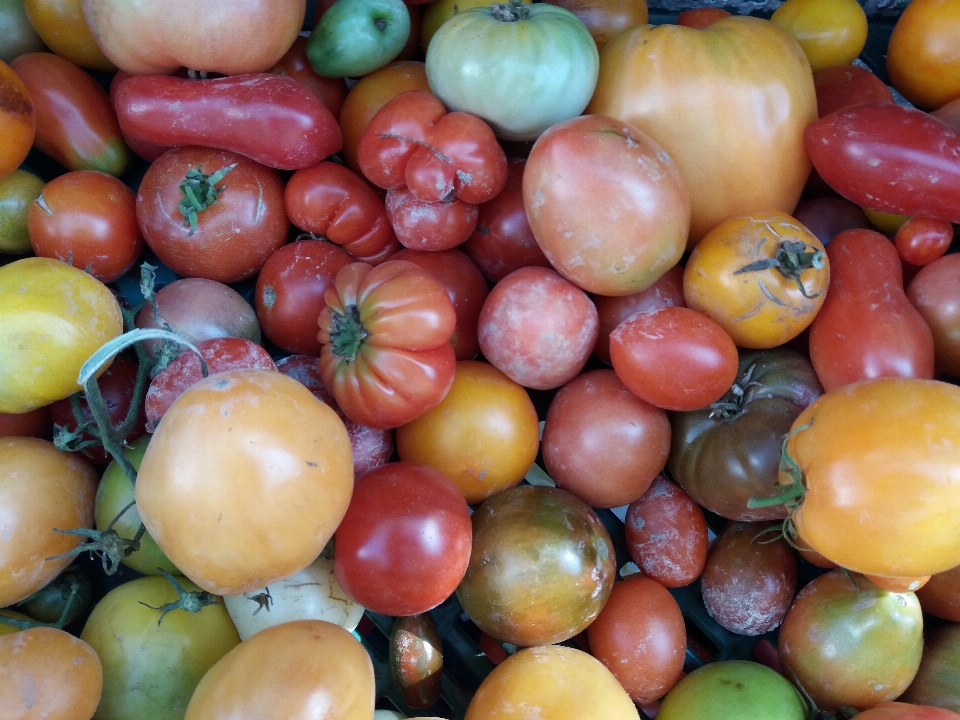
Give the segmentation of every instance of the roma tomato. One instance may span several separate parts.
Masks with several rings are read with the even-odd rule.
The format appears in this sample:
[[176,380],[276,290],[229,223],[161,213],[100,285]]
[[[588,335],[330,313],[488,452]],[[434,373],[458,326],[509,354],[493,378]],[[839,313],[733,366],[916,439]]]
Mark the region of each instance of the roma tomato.
[[893,86],[914,104],[924,109],[933,110],[960,96],[960,59],[951,51],[960,41],[960,8],[948,0],[920,0],[905,7],[895,26],[888,45],[886,56],[886,68]]
[[[345,514],[353,484],[353,468],[349,438],[337,414],[296,381],[272,370],[242,369],[215,374],[190,387],[169,410],[153,436],[138,472],[135,498],[145,526],[171,561],[203,589],[222,595],[248,592],[306,567],[318,556]],[[263,538],[255,544],[248,543],[250,537]]]
[[856,0],[787,0],[776,9],[771,17],[771,21],[789,33],[800,45],[808,59],[814,72],[831,67],[848,65],[860,55],[867,41],[868,24],[865,11]]
[[375,267],[360,263],[351,263],[340,270],[331,289],[325,294],[327,306],[320,314],[318,338],[323,345],[319,365],[324,384],[347,416],[363,425],[386,429],[407,423],[438,404],[448,391],[454,379],[455,355],[449,340],[456,326],[456,314],[445,287],[426,271],[411,263],[391,260]]
[[23,6],[31,25],[51,51],[81,67],[94,69],[106,72],[114,72],[117,68],[105,56],[98,46],[84,17],[81,0],[23,0]]
[[36,126],[36,114],[33,102],[27,88],[14,70],[4,62],[0,60],[0,99],[2,106],[0,113],[0,133],[5,138],[0,158],[0,178],[12,173],[25,159],[34,142]]
[[136,215],[147,244],[167,266],[182,276],[207,279],[225,283],[234,282],[254,275],[261,269],[269,255],[286,242],[289,225],[283,206],[283,184],[277,171],[236,153],[208,148],[190,146],[171,148],[149,167],[140,184],[137,196]]
[[960,252],[940,257],[920,270],[909,283],[906,291],[909,301],[918,311],[932,332],[934,347],[934,365],[937,370],[953,377],[960,377]]
[[554,125],[538,139],[530,153],[523,176],[523,198],[532,231],[548,260],[563,276],[589,292],[605,295],[627,295],[643,290],[679,261],[686,245],[690,222],[690,196],[677,167],[656,141],[630,124],[608,117],[586,115]]

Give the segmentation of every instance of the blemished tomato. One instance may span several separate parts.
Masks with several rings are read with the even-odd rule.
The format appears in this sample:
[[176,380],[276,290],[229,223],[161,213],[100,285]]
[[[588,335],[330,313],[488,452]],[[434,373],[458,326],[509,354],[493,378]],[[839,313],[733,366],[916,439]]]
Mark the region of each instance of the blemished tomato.
[[[229,651],[239,644],[240,638],[221,599],[195,612],[176,610],[167,613],[159,624],[160,611],[154,609],[178,600],[178,593],[165,577],[143,577],[123,583],[106,594],[96,605],[86,621],[80,637],[94,649],[103,666],[103,692],[97,710],[97,720],[176,720],[182,717],[193,693],[204,674]],[[196,592],[200,588],[185,578],[177,578],[186,592]]]
[[581,650],[558,645],[524,648],[508,658],[486,677],[470,701],[465,720],[527,720],[530,707],[540,708],[543,717],[553,720],[638,720],[639,714],[630,697],[616,678],[602,663]]
[[864,577],[837,569],[816,578],[798,593],[779,630],[779,656],[786,674],[800,684],[820,709],[836,711],[843,705],[865,710],[880,702],[895,699],[908,687],[919,667],[923,644],[921,605],[913,593],[895,593],[879,589]]
[[0,133],[4,138],[3,148],[0,154],[0,179],[14,171],[26,157],[34,142],[36,125],[35,109],[27,88],[12,68],[4,62],[0,61],[0,114]]
[[345,514],[353,486],[353,466],[349,436],[337,414],[298,382],[272,370],[243,369],[214,374],[190,387],[167,412],[149,444],[137,476],[136,502],[145,526],[169,559],[188,577],[204,589],[219,595],[249,592],[306,567],[318,556]]
[[702,408],[720,399],[736,379],[738,358],[736,345],[723,328],[707,316],[685,307],[667,306],[648,311],[637,313],[624,320],[610,335],[611,362],[617,375],[630,391],[651,404],[669,410],[688,411]]
[[595,306],[584,291],[551,268],[525,267],[513,272],[494,286],[483,305],[478,322],[478,335],[481,352],[486,359],[512,379],[527,388],[543,390],[559,387],[575,377],[584,366],[592,351],[598,336],[598,318]]
[[[139,186],[136,205],[136,216],[147,244],[168,267],[184,277],[202,278],[228,283],[250,277],[258,272],[271,254],[286,242],[289,223],[284,210],[283,193],[284,187],[278,172],[237,153],[194,146],[172,148],[150,165]],[[195,202],[180,188],[190,186]]]
[[400,462],[383,465],[357,478],[349,507],[335,535],[336,546],[334,563],[337,581],[348,595],[366,608],[381,614],[393,616],[415,615],[432,609],[452,595],[466,572],[472,544],[470,510],[459,488],[441,471],[421,463]]
[[0,608],[20,602],[47,584],[71,563],[73,557],[48,559],[72,551],[81,541],[76,535],[57,533],[54,529],[69,530],[92,526],[97,474],[89,463],[76,455],[59,452],[51,442],[34,438],[0,438],[0,505],[5,509],[2,533],[0,537]]
[[29,252],[31,248],[28,226],[29,206],[39,197],[45,183],[34,174],[18,168],[0,179],[0,253],[20,255]]
[[774,11],[771,21],[789,33],[800,45],[808,59],[814,72],[831,67],[847,65],[859,56],[866,43],[868,28],[866,13],[857,0],[787,0]]
[[438,405],[396,431],[397,450],[402,460],[427,464],[441,471],[454,481],[469,504],[479,503],[496,493],[520,482],[536,459],[539,446],[539,427],[536,409],[525,389],[491,364],[475,361],[459,361],[457,365],[452,386],[446,396]]
[[888,45],[886,56],[886,68],[893,86],[915,105],[927,110],[933,110],[960,96],[960,60],[954,51],[960,39],[960,8],[949,0],[920,0],[905,7],[895,26]]
[[116,67],[106,57],[97,45],[84,16],[81,0],[23,0],[23,6],[31,25],[51,51],[81,67],[110,72],[116,71]]
[[80,389],[77,379],[81,365],[102,345],[123,332],[123,321],[118,302],[108,287],[85,272],[53,259],[30,257],[0,267],[0,345],[4,350],[4,360],[0,365],[0,412],[23,413],[67,397]]
[[103,683],[103,671],[97,654],[89,644],[62,630],[48,627],[40,627],[0,636],[0,686],[4,691],[0,696],[0,716],[5,718],[59,720],[90,720],[97,708]]
[[373,717],[375,686],[373,667],[369,656],[361,643],[342,627],[320,620],[301,620],[282,624],[262,630],[230,651],[204,675],[187,708],[185,720],[283,720],[295,717],[316,717],[318,712],[344,720],[369,720]]
[[542,450],[545,467],[557,486],[572,493],[592,507],[611,508],[631,503],[643,494],[666,464],[670,448],[670,423],[665,411],[646,402],[628,390],[612,369],[600,369],[580,374],[562,387],[550,403],[543,429]]
[[422,251],[441,251],[454,248],[466,241],[476,228],[479,216],[479,206],[456,198],[434,202],[418,199],[412,190],[403,185],[387,191],[385,201],[387,216],[401,244],[407,248]]
[[953,227],[948,221],[915,216],[907,219],[898,229],[895,235],[894,242],[901,260],[907,264],[915,266],[923,266],[944,255],[951,245],[954,236]]
[[572,12],[584,23],[597,45],[598,50],[602,50],[607,41],[619,32],[631,26],[648,22],[648,10],[646,0],[604,0],[604,2],[592,2],[588,0],[551,0],[550,4],[556,5]]
[[906,292],[911,304],[918,310],[933,334],[935,369],[953,377],[960,377],[960,254],[954,253],[937,259],[920,270],[909,283]]
[[638,576],[633,576],[614,584],[613,589],[602,611],[586,630],[591,654],[598,658],[617,678],[635,702],[642,703],[657,700],[668,692],[681,677],[686,649],[686,630],[679,605],[670,593],[655,580]]
[[523,198],[531,229],[547,259],[565,277],[587,291],[603,295],[626,295],[641,291],[678,262],[686,246],[690,222],[690,196],[677,166],[652,137],[626,122],[603,116],[582,116],[554,125],[540,136],[531,151],[523,175]]
[[145,243],[137,223],[135,196],[128,186],[115,177],[101,172],[87,170],[66,173],[55,178],[45,185],[41,194],[30,207],[28,225],[32,245],[35,255],[57,259],[82,269],[104,283],[113,282],[130,270],[139,257]]
[[790,216],[780,212],[761,212],[732,218],[715,227],[697,244],[684,267],[683,293],[687,306],[713,319],[725,330],[740,348],[773,348],[793,339],[809,326],[823,304],[830,279],[830,265],[822,244],[810,231]]

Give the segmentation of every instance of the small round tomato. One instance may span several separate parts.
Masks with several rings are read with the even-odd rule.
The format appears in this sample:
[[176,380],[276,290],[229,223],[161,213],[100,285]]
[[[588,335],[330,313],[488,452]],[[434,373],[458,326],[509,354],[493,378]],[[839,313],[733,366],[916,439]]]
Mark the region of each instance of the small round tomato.
[[836,235],[845,230],[857,228],[871,228],[870,223],[862,209],[854,203],[838,197],[818,197],[802,201],[797,206],[793,214],[794,218],[818,238],[823,246],[827,245]]
[[903,11],[897,21],[887,47],[886,66],[892,85],[912,103],[924,109],[933,110],[960,96],[960,58],[954,50],[960,42],[960,7],[950,0],[913,0]]
[[29,93],[23,82],[9,65],[0,60],[0,117],[0,134],[5,138],[0,154],[0,178],[14,171],[26,157],[34,142],[36,123],[34,106]]
[[336,2],[323,13],[311,32],[306,48],[310,64],[321,75],[327,77],[360,77],[383,67],[395,59],[406,44],[411,30],[410,14],[402,0],[348,0],[348,2]]
[[40,195],[43,189],[44,183],[40,178],[22,169],[16,169],[7,176],[0,178],[0,254],[24,254],[31,250],[28,222],[29,209],[31,205]]
[[868,27],[867,17],[861,5],[855,0],[787,0],[774,11],[771,20],[794,38],[804,51],[814,71],[830,67],[847,65],[859,56],[866,43]]
[[910,217],[898,229],[895,235],[894,242],[901,260],[905,263],[915,266],[923,266],[943,256],[949,248],[954,236],[953,225],[948,222],[934,218],[918,217]]

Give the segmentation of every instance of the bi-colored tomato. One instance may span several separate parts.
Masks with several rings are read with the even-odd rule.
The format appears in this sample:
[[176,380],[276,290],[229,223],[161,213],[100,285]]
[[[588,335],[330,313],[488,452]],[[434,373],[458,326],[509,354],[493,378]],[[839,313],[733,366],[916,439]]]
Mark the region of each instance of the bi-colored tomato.
[[0,117],[0,133],[4,138],[3,148],[0,152],[0,179],[14,171],[26,157],[34,142],[36,125],[34,104],[25,85],[12,68],[4,62],[0,60]]

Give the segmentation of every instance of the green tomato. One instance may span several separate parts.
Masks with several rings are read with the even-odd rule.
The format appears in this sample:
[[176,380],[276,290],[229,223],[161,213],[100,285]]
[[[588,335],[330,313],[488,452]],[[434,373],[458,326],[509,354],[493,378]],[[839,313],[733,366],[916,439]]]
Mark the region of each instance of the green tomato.
[[21,169],[17,169],[0,180],[0,253],[13,254],[24,254],[32,249],[27,224],[29,207],[41,194],[44,184],[41,179]]
[[661,720],[737,720],[805,720],[808,714],[807,706],[797,689],[781,675],[770,668],[751,661],[730,660],[710,663],[699,668],[683,678],[671,689],[661,703],[657,718]]
[[[193,692],[207,670],[241,641],[222,601],[203,607],[197,614],[178,609],[167,613],[158,626],[159,612],[142,604],[158,607],[177,600],[178,594],[165,578],[154,576],[132,580],[113,589],[97,604],[83,628],[81,638],[94,648],[103,666],[103,688],[100,703],[94,717],[98,720],[182,720]],[[177,578],[185,591],[198,591],[197,586],[185,578]]]
[[0,60],[8,63],[18,56],[25,53],[42,51],[46,49],[44,43],[30,24],[25,12],[23,0],[0,0]]
[[[134,502],[135,488],[116,461],[112,461],[103,474],[95,499],[95,518],[97,530],[104,531],[116,519],[113,528],[122,538],[132,539],[140,529],[141,519],[136,505],[129,507],[123,514],[119,515],[130,503]],[[146,530],[140,540],[140,549],[120,560],[123,564],[145,575],[159,575],[160,568],[174,575],[182,574],[166,556]],[[138,470],[151,436],[145,435],[134,441],[124,453],[135,469]]]
[[509,140],[534,140],[550,126],[581,114],[593,94],[598,77],[599,59],[596,44],[584,24],[571,11],[546,3],[529,5],[513,2],[465,10],[446,21],[432,37],[426,53],[426,73],[431,90],[451,111],[462,111],[478,115],[490,124],[499,138]]
[[307,58],[317,74],[327,77],[359,77],[385,66],[397,57],[409,38],[410,28],[410,16],[405,4],[400,0],[337,0],[321,17],[307,41]]

